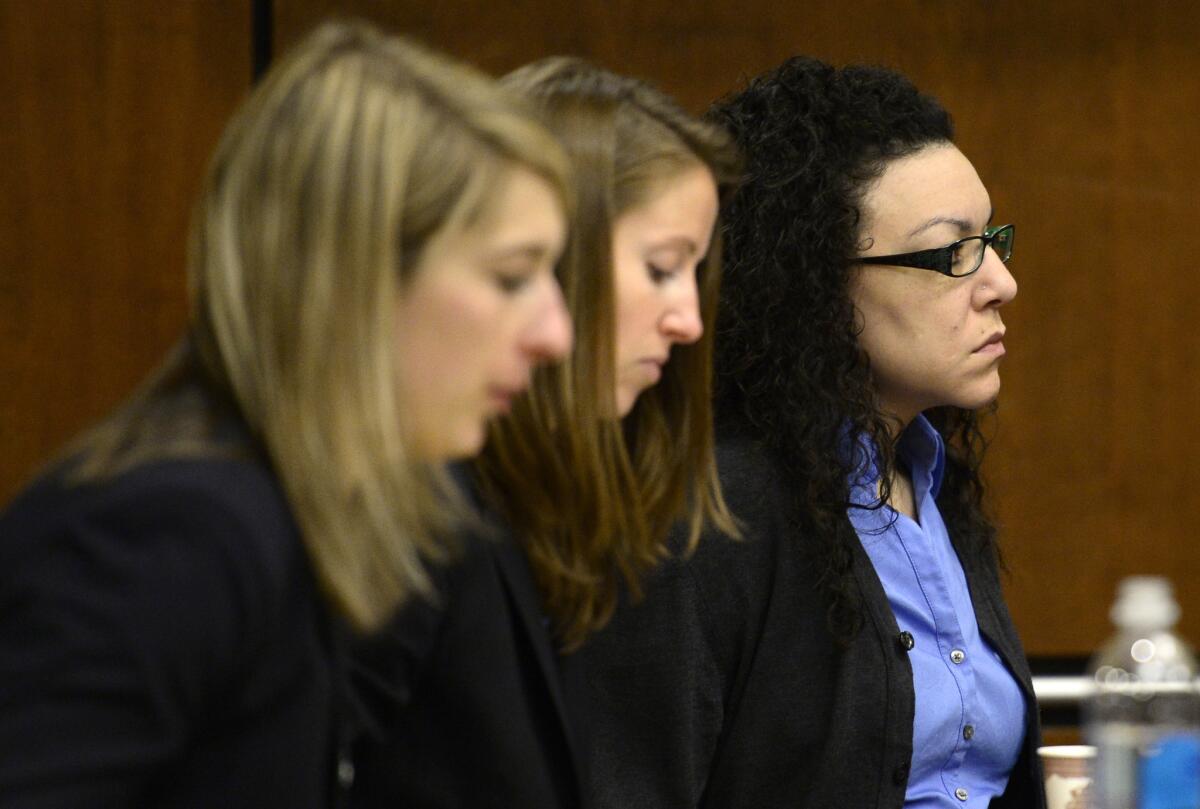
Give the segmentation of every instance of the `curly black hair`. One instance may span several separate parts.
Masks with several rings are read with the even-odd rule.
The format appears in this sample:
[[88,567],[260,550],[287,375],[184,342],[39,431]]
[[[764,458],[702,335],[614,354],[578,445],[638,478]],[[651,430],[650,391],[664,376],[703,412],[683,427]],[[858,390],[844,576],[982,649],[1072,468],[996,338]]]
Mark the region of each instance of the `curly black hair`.
[[[877,448],[885,503],[894,462],[889,417],[881,411],[867,357],[857,341],[862,323],[849,294],[850,269],[857,250],[863,196],[891,161],[954,138],[951,117],[934,98],[920,93],[907,78],[885,68],[861,66],[837,68],[811,58],[795,57],[714,105],[709,115],[733,134],[745,156],[745,175],[724,219],[724,282],[716,332],[715,406],[719,434],[745,436],[762,444],[782,471],[794,525],[830,599],[829,623],[836,637],[849,637],[861,623],[861,603],[851,576],[851,548],[859,541],[847,518],[850,477],[858,463],[847,450],[847,435],[868,436]],[[983,511],[979,466],[985,445],[975,412],[945,406],[925,413],[947,442],[947,464],[938,503],[952,537],[971,553],[995,553],[995,530]]]

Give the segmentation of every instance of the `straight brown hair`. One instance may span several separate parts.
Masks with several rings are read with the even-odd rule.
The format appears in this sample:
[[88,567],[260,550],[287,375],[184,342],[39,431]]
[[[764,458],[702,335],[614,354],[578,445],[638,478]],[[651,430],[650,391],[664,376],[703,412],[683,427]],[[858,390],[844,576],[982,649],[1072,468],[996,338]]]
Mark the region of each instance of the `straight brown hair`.
[[723,129],[685,113],[673,100],[646,84],[570,58],[554,57],[525,66],[501,80],[538,104],[550,129],[561,138],[574,165],[576,193],[570,239],[558,275],[576,327],[576,350],[557,367],[538,369],[529,393],[515,404],[511,417],[496,422],[475,471],[486,497],[510,524],[525,549],[562,649],[574,649],[612,617],[623,585],[637,599],[642,575],[665,557],[671,525],[683,518],[687,524],[685,550],[693,549],[706,522],[735,537],[738,531],[722,496],[715,469],[711,403],[712,331],[720,288],[720,227],[698,271],[701,315],[707,327],[698,343],[675,346],[659,383],[641,395],[625,419],[616,419],[614,354],[616,333],[612,241],[616,218],[652,198],[665,182],[699,165],[709,169],[723,199],[735,183],[739,167],[736,149]]

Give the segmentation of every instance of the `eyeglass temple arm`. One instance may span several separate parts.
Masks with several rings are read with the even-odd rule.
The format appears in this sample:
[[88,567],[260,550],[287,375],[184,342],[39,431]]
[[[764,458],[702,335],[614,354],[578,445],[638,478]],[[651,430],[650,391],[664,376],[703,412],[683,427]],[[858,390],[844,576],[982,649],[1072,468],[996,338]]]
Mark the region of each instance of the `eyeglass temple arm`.
[[936,271],[945,274],[949,274],[949,266],[952,253],[951,247],[940,247],[910,253],[860,258],[857,262],[865,264],[905,266]]

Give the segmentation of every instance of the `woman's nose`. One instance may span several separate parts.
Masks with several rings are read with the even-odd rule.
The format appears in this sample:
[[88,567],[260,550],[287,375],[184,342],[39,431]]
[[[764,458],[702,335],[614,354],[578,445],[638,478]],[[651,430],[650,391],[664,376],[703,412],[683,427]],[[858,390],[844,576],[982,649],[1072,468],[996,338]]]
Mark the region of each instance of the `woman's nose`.
[[1016,296],[1018,289],[1017,283],[1006,265],[992,247],[988,246],[986,250],[983,262],[978,272],[979,277],[979,286],[977,292],[981,293],[981,306],[1000,306],[1006,304]]
[[522,350],[533,358],[535,362],[549,362],[561,359],[569,353],[573,344],[573,325],[559,286],[553,279],[548,279],[548,285],[542,301],[524,335]]
[[660,322],[660,331],[675,343],[687,344],[696,342],[703,334],[704,328],[700,311],[698,290],[694,279],[687,287],[686,293],[678,300],[674,301],[664,314]]

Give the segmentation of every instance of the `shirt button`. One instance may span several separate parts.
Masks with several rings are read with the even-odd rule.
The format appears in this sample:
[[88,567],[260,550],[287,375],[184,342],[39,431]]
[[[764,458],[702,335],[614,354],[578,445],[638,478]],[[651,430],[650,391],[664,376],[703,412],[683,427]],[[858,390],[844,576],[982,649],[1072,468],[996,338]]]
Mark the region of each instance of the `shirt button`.
[[964,802],[968,800],[969,796],[967,789],[960,787],[955,790],[955,797],[960,801]]
[[963,738],[968,741],[972,739],[975,733],[974,725],[966,724],[963,729]]
[[959,649],[955,649],[950,652],[950,660],[955,664],[961,664],[965,659],[965,653]]
[[344,789],[351,789],[355,778],[355,768],[353,762],[347,758],[340,758],[337,765],[337,779],[340,786]]
[[898,641],[901,648],[906,651],[911,651],[915,645],[915,641],[913,635],[907,631],[902,631],[898,637]]

